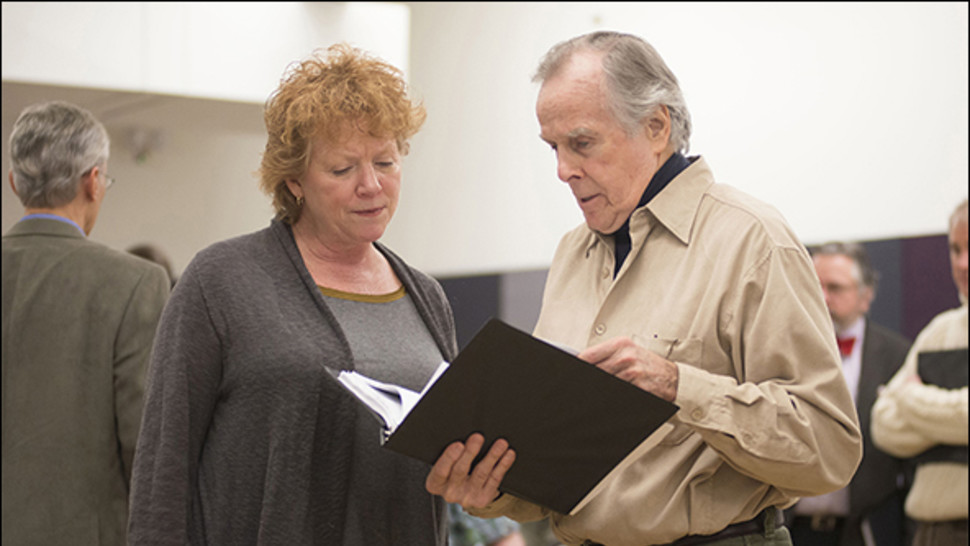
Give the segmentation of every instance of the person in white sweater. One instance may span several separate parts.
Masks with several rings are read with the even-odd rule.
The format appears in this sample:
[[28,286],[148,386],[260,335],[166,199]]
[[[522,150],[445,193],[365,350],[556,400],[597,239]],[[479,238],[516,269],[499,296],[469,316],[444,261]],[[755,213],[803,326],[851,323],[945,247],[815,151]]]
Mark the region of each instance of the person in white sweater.
[[[968,472],[967,468],[968,420],[967,353],[968,339],[968,203],[965,199],[951,215],[949,234],[950,255],[953,278],[959,292],[961,306],[938,314],[918,335],[903,365],[881,392],[873,407],[871,431],[875,445],[887,452],[899,457],[913,458],[916,464],[914,481],[905,503],[905,512],[918,523],[913,546],[966,545],[968,538]],[[935,365],[948,370],[948,380],[931,379],[928,367]]]

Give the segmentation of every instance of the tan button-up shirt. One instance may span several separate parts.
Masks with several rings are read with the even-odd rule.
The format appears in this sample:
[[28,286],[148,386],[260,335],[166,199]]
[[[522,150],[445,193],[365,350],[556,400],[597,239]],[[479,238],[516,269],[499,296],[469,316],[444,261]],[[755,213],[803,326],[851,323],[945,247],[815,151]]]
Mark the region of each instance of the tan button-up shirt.
[[486,516],[505,514],[523,522],[549,516],[556,535],[568,545],[588,539],[612,546],[666,543],[690,534],[712,534],[732,523],[750,519],[767,506],[789,507],[798,497],[823,494],[848,484],[861,458],[862,446],[856,412],[841,371],[832,325],[810,257],[777,210],[727,186],[717,184],[702,157],[677,176],[658,196],[630,216],[631,252],[614,280],[612,237],[598,234],[583,225],[564,235],[551,265],[535,335],[579,350],[617,336],[626,336],[678,365],[679,381],[673,427],[661,444],[609,481],[604,490],[574,517],[550,512],[506,494],[476,514]]

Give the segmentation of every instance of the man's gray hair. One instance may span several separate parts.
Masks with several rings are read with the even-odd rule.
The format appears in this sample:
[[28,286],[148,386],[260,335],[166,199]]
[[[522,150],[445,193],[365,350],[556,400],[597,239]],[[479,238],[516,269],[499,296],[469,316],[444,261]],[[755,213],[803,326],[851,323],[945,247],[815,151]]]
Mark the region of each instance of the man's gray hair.
[[68,204],[76,197],[82,176],[96,166],[104,169],[108,160],[110,141],[106,129],[89,111],[65,102],[55,101],[32,105],[24,109],[14,124],[9,143],[12,173],[17,195],[26,208],[55,208]]
[[964,199],[954,210],[951,214],[949,220],[949,230],[952,230],[955,224],[959,222],[966,223],[968,222],[968,199]]
[[868,253],[863,245],[855,242],[829,242],[810,250],[812,256],[829,255],[843,255],[851,259],[855,265],[855,277],[861,288],[866,287],[870,288],[874,296],[877,288],[880,275],[872,266]]
[[642,129],[643,120],[654,113],[661,105],[665,105],[669,111],[671,122],[670,140],[674,150],[686,154],[688,150],[691,131],[691,118],[677,79],[658,53],[649,43],[634,35],[609,31],[597,31],[566,40],[552,47],[542,59],[531,81],[541,83],[555,75],[574,53],[582,51],[604,51],[603,65],[611,111],[630,136]]

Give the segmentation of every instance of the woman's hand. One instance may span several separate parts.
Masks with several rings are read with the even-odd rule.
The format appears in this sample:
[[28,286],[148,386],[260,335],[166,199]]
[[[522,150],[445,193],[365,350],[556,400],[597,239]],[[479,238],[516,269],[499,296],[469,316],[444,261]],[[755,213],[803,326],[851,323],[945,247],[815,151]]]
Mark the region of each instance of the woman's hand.
[[472,433],[465,443],[455,442],[448,446],[433,466],[426,480],[426,488],[430,493],[441,496],[448,502],[458,503],[466,508],[482,508],[499,496],[498,488],[507,471],[515,461],[515,453],[503,438],[495,441],[483,459],[469,472],[471,465],[483,446],[485,437],[478,433]]

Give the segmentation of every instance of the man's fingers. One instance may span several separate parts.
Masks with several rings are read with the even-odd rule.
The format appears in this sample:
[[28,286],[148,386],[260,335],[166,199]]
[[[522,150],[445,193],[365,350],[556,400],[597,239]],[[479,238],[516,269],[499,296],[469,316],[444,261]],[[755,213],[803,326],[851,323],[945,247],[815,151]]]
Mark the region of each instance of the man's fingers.
[[626,349],[636,348],[635,342],[625,337],[619,337],[613,338],[595,345],[588,347],[576,356],[582,360],[595,365],[600,365],[609,360],[614,360],[620,356],[617,354]]
[[587,362],[595,365],[609,357],[614,351],[609,341],[589,347],[578,354],[577,357]]

